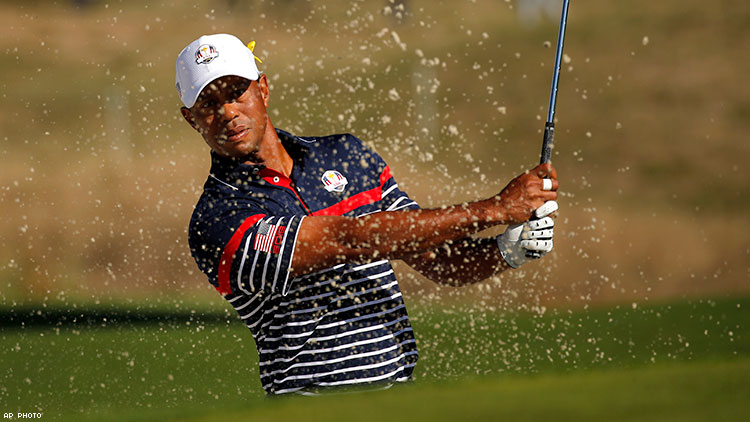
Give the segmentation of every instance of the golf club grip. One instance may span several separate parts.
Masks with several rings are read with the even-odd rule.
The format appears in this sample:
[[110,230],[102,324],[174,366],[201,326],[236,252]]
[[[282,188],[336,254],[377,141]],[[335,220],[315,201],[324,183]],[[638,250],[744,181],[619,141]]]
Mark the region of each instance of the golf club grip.
[[544,135],[541,154],[540,164],[542,164],[550,162],[553,147],[554,139],[554,122],[546,122],[545,126]]

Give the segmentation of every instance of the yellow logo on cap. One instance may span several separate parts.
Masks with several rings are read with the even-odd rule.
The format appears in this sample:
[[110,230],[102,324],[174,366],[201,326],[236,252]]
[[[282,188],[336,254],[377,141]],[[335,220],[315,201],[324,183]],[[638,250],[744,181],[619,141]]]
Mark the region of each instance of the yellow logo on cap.
[[254,57],[259,63],[263,63],[261,59],[257,57],[254,53],[254,50],[256,43],[255,41],[251,41],[251,42],[247,44],[247,46],[250,50]]

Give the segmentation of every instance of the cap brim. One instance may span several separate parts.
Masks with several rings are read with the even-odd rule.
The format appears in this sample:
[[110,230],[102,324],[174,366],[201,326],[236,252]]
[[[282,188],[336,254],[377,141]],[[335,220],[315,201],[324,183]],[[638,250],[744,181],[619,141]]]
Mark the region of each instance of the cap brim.
[[192,108],[203,89],[217,79],[227,76],[236,76],[251,80],[258,80],[260,76],[260,73],[256,71],[251,71],[249,72],[217,72],[214,74],[208,76],[207,81],[196,89],[189,89],[182,99],[184,105],[188,108]]

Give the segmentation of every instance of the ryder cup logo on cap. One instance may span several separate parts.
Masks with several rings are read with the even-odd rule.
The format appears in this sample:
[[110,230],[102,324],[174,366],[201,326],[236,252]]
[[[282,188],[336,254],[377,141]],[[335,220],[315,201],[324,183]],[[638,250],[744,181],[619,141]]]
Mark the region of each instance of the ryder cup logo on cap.
[[256,81],[260,75],[253,53],[242,41],[233,35],[225,34],[203,35],[185,47],[179,55],[176,62],[176,86],[181,100],[186,107],[192,107],[202,90],[214,80],[226,76],[237,76]]
[[199,47],[195,54],[197,64],[207,64],[211,62],[215,58],[219,56],[219,54],[215,47],[211,45],[206,44]]
[[322,175],[321,180],[324,184],[324,188],[329,192],[342,192],[348,182],[346,178],[339,172],[334,170],[328,170]]

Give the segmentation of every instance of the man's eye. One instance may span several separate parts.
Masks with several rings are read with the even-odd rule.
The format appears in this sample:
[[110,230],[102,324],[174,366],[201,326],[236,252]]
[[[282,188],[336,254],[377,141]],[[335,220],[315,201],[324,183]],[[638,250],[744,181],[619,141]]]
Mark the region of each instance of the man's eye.
[[244,94],[245,90],[240,88],[239,88],[235,90],[234,96],[235,98],[239,98]]
[[201,104],[201,108],[204,109],[214,108],[215,103],[213,100],[206,100]]

